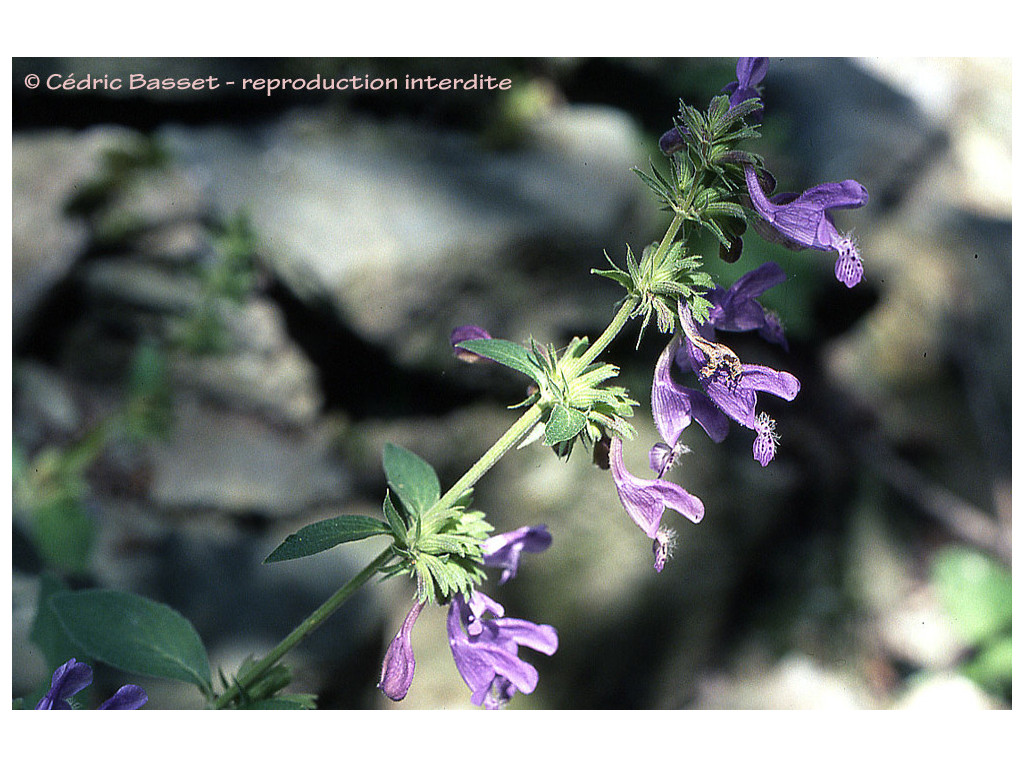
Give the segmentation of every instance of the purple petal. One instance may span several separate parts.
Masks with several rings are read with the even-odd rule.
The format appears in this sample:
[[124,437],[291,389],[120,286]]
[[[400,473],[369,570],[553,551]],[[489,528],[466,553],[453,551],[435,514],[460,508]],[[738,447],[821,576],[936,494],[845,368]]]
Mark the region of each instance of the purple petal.
[[522,552],[538,553],[546,550],[553,540],[545,525],[532,526],[524,526],[515,530],[488,538],[481,546],[485,566],[503,568],[499,584],[503,584],[516,576]]
[[800,391],[800,382],[794,375],[784,371],[778,371],[765,366],[750,364],[744,364],[741,387],[764,392],[780,397],[788,401],[792,401]]
[[69,699],[89,685],[93,679],[93,673],[90,667],[72,657],[52,674],[50,689],[37,705],[35,709],[70,709]]
[[663,133],[659,140],[659,149],[666,155],[670,155],[681,149],[684,145],[683,131],[679,127],[674,127]]
[[766,57],[742,57],[737,60],[736,73],[738,82],[743,85],[749,87],[758,85],[762,81],[766,75],[769,67],[769,59]]
[[148,701],[148,697],[144,690],[139,686],[132,684],[121,686],[113,696],[98,707],[99,710],[136,710],[145,705]]
[[477,362],[486,358],[456,346],[463,341],[478,339],[488,339],[492,338],[488,331],[478,326],[472,325],[465,325],[454,328],[450,335],[450,342],[456,357],[465,362],[472,363]]
[[704,514],[704,507],[700,499],[690,494],[678,485],[663,479],[648,481],[641,480],[628,472],[624,466],[621,439],[613,438],[611,444],[610,458],[613,477],[620,500],[627,513],[649,538],[654,539],[666,508],[671,508],[696,523],[700,522]]
[[517,619],[495,619],[482,621],[482,632],[475,637],[467,633],[463,625],[471,610],[462,595],[456,595],[450,605],[447,622],[448,637],[456,667],[472,692],[471,702],[475,705],[485,705],[491,708],[505,703],[516,690],[531,693],[538,683],[539,674],[533,666],[518,658],[518,647],[522,645],[549,654],[554,653],[558,646],[557,634],[552,627]]

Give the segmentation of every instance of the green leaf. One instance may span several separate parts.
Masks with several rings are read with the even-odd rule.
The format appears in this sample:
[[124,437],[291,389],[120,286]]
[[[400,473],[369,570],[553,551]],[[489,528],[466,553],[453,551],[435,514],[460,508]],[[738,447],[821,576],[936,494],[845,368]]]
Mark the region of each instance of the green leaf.
[[983,646],[977,655],[963,665],[963,673],[984,688],[991,691],[1002,693],[1004,689],[1009,692],[1012,679],[1012,638],[1011,634],[1006,634]]
[[34,543],[44,561],[55,569],[74,574],[81,574],[88,570],[90,557],[95,536],[95,525],[78,499],[61,494],[36,508],[32,522],[32,531]]
[[49,670],[55,670],[69,659],[75,657],[84,662],[82,650],[75,645],[58,621],[53,609],[49,604],[49,599],[54,595],[69,592],[62,581],[54,575],[44,572],[41,577],[36,615],[30,633],[30,639],[41,651]]
[[932,579],[939,593],[940,599],[953,620],[958,632],[968,643],[976,644],[1009,627],[1012,613],[1012,585],[1009,571],[982,553],[962,547],[948,547],[938,554],[932,566]]
[[398,542],[404,546],[408,544],[409,539],[407,526],[401,515],[395,507],[390,498],[390,492],[386,490],[386,495],[383,504],[383,511],[390,527],[392,533]]
[[587,421],[586,416],[581,412],[572,408],[567,408],[560,403],[556,403],[547,422],[545,429],[545,445],[552,445],[572,439],[583,429]]
[[522,373],[540,384],[542,373],[530,359],[527,349],[521,345],[510,341],[499,339],[472,339],[458,343],[458,347],[482,356]]
[[591,273],[600,276],[613,280],[621,285],[626,291],[631,293],[635,290],[632,278],[626,273],[618,269],[607,270],[591,269]]
[[388,483],[409,511],[420,513],[426,512],[440,497],[440,484],[436,473],[431,465],[412,452],[391,443],[386,443],[383,453],[383,466]]
[[391,533],[391,529],[382,521],[370,517],[358,515],[343,515],[307,525],[290,535],[265,559],[264,563],[279,562],[309,556],[324,551],[340,544],[358,540],[372,536]]
[[72,641],[92,658],[130,673],[185,681],[197,685],[205,694],[212,688],[208,657],[200,637],[190,622],[169,606],[134,594],[102,589],[90,589],[53,595],[48,601],[57,619]]

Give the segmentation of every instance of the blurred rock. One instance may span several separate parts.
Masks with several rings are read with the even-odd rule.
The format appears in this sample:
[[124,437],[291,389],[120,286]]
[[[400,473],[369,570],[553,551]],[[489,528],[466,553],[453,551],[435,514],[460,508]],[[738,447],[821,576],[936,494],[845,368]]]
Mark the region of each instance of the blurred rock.
[[695,708],[705,709],[835,710],[870,709],[878,706],[864,683],[852,670],[827,666],[816,660],[795,652],[774,664],[750,660],[744,662],[743,667],[730,675],[716,675],[701,681]]
[[40,302],[55,285],[64,278],[86,245],[88,231],[81,221],[69,217],[65,208],[71,199],[102,167],[105,152],[120,148],[131,141],[132,132],[125,129],[98,126],[80,133],[64,130],[14,134],[12,153],[12,226],[13,331],[15,343],[20,339]]
[[[606,302],[592,300],[605,288],[593,280],[545,284],[539,277],[572,274],[567,264],[576,263],[581,273],[602,263],[601,248],[618,249],[642,192],[629,168],[641,161],[639,133],[629,118],[612,109],[593,107],[564,107],[533,126],[528,150],[509,153],[484,152],[470,136],[437,133],[399,124],[346,123],[340,126],[326,114],[298,113],[253,133],[221,128],[162,130],[161,138],[189,172],[202,176],[218,211],[248,210],[269,267],[306,302],[326,297],[336,313],[362,337],[385,347],[401,363],[447,359],[447,350],[439,343],[456,324],[470,322],[502,327],[513,339],[531,332],[542,339],[569,325],[591,326],[606,320]],[[530,304],[531,327],[520,326],[527,296]]]
[[346,498],[349,482],[345,470],[331,457],[330,436],[323,429],[287,435],[272,429],[258,419],[235,412],[209,407],[195,400],[183,398],[176,406],[173,434],[169,443],[154,445],[151,450],[153,478],[151,500],[154,505],[172,510],[218,510],[227,514],[252,512],[271,517],[297,515],[311,508],[326,506]]

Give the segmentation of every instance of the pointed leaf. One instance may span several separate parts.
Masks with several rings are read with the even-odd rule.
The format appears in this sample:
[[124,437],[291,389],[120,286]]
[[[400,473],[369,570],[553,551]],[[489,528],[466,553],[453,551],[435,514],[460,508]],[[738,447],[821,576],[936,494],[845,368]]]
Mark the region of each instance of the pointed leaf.
[[134,594],[102,589],[90,589],[56,594],[51,597],[49,603],[57,619],[74,643],[92,658],[131,673],[180,680],[194,684],[206,693],[211,687],[209,662],[202,640],[190,622],[169,606]]
[[583,429],[587,421],[586,416],[581,412],[572,408],[567,408],[558,402],[554,407],[545,427],[545,445],[553,445],[573,438]]
[[440,498],[440,484],[436,473],[429,463],[410,451],[394,444],[389,443],[384,446],[383,464],[388,483],[405,506],[412,513],[424,513]]
[[408,544],[408,529],[402,516],[396,508],[390,498],[390,492],[387,490],[383,504],[383,511],[393,534],[398,542],[404,546]]
[[501,339],[472,339],[461,342],[456,346],[487,358],[493,361],[522,373],[539,383],[542,375],[536,365],[530,360],[528,351],[522,346],[513,342]]
[[330,549],[337,545],[377,535],[391,534],[391,530],[384,522],[374,518],[358,515],[343,515],[310,524],[287,536],[285,540],[265,559],[264,563],[279,562],[309,556]]

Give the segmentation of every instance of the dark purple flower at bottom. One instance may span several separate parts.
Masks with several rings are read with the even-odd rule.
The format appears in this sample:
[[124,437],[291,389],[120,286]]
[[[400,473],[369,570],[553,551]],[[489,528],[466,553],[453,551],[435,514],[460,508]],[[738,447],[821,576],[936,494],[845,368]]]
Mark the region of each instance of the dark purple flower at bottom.
[[[557,630],[547,625],[538,625],[525,620],[503,617],[503,608],[485,595],[476,591],[468,603],[460,593],[451,600],[447,621],[447,633],[456,667],[472,692],[471,703],[493,710],[504,706],[517,691],[528,695],[535,689],[540,677],[536,668],[518,657],[519,648],[524,646],[552,656],[558,648]],[[486,612],[494,614],[499,618],[484,618]]]
[[[786,193],[767,198],[761,186],[753,166],[745,164],[744,169],[748,191],[753,208],[781,237],[778,241],[793,249],[809,248],[836,252],[835,274],[838,280],[848,287],[852,287],[862,280],[863,266],[858,248],[851,236],[841,234],[836,227],[829,212],[833,209],[861,207],[868,202],[868,191],[856,180],[826,183],[810,188],[798,196]],[[755,221],[755,228],[765,234]]]
[[[35,710],[72,710],[70,699],[93,682],[93,673],[89,665],[71,658],[53,673],[50,689],[38,703]],[[112,709],[131,710],[138,709],[147,703],[148,698],[144,690],[136,685],[124,685],[112,697],[99,706],[99,710]]]

